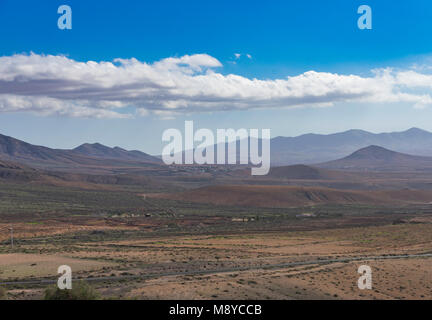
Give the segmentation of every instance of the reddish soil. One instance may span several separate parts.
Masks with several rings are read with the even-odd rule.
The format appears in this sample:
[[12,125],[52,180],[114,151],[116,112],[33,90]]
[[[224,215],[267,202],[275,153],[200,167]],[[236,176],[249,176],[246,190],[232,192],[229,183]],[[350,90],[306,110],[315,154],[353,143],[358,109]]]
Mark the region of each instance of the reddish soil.
[[316,187],[271,186],[226,185],[228,186],[215,186],[205,187],[178,193],[151,194],[146,196],[157,198],[171,199],[188,202],[209,203],[219,205],[232,205],[262,207],[289,207],[320,204],[377,204],[430,203],[432,199],[432,191],[422,190],[404,190],[372,191],[340,190]]

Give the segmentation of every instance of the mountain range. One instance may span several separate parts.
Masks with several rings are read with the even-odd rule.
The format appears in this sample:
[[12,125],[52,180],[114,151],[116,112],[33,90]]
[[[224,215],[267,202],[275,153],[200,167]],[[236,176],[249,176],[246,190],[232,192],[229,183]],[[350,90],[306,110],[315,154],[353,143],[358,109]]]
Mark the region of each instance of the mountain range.
[[[304,164],[327,169],[384,171],[393,170],[423,170],[432,168],[431,162],[432,150],[432,133],[416,128],[401,132],[385,133],[376,134],[360,130],[351,130],[344,132],[326,135],[314,134],[308,134],[295,137],[276,137],[271,140],[271,161],[273,167],[297,164]],[[98,143],[91,144],[85,143],[71,150],[59,149],[54,149],[42,146],[36,146],[14,138],[0,134],[0,160],[20,163],[35,168],[54,170],[76,169],[85,168],[90,171],[102,168],[115,167],[147,167],[164,165],[159,157],[153,156],[143,152],[134,150],[128,151],[119,147],[111,148]]]
[[[340,159],[360,149],[373,145],[380,146],[384,148],[398,152],[423,156],[432,156],[432,133],[418,128],[412,128],[402,132],[381,133],[376,134],[361,130],[350,130],[343,132],[327,135],[310,133],[294,137],[276,137],[270,140],[270,152],[272,166],[282,166],[300,164],[304,164],[308,165]],[[225,158],[227,164],[228,154],[232,154],[236,156],[237,164],[239,164],[240,154],[240,147],[241,141],[237,140],[236,142],[225,143],[225,145],[214,145],[215,161],[217,157],[217,153],[220,147],[225,147]],[[262,141],[260,138],[258,144],[260,151]],[[202,154],[204,150],[197,149]],[[233,154],[234,148],[229,147],[235,147],[235,154]]]
[[160,159],[139,151],[127,151],[118,147],[112,148],[98,144],[84,144],[72,150],[54,149],[42,146],[36,146],[8,136],[0,135],[0,160],[18,162],[36,168],[49,169],[53,170],[57,169],[91,167],[122,166],[130,166],[134,164],[161,164]]
[[402,132],[381,133],[376,134],[361,130],[351,130],[339,133],[326,135],[316,134],[307,134],[295,137],[276,137],[271,140],[271,161],[274,166],[296,164],[312,164],[330,161],[345,157],[350,154],[360,149],[373,145],[378,146],[398,152],[422,156],[432,156],[432,133],[418,128],[412,128]]

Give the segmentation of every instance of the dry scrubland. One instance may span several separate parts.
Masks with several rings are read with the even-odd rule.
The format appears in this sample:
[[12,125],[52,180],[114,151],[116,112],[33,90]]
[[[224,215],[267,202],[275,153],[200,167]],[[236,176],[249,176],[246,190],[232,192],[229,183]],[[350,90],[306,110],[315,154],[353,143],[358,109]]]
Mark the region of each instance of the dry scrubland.
[[[283,231],[249,232],[244,223],[237,222],[238,232],[182,235],[178,232],[165,235],[160,232],[140,233],[140,227],[122,224],[105,226],[98,224],[65,228],[59,225],[25,224],[17,234],[18,240],[14,251],[6,245],[2,245],[0,257],[0,277],[3,282],[28,280],[55,279],[57,266],[64,264],[72,266],[75,278],[87,280],[105,298],[136,299],[432,299],[432,257],[412,257],[408,256],[432,253],[432,217],[428,215],[406,219],[404,223],[348,228],[330,228],[312,231]],[[4,286],[7,290],[7,299],[41,299],[46,285],[31,285],[15,283]],[[362,264],[371,265],[373,272],[373,289],[362,291],[357,288],[357,267]],[[392,259],[391,255],[405,255],[408,257]],[[160,223],[149,219],[148,225]],[[303,224],[309,224],[308,219],[302,219]]]
[[163,193],[146,195],[151,197],[201,203],[209,203],[219,205],[223,204],[247,206],[260,207],[289,207],[329,203],[338,204],[360,204],[365,203],[378,205],[389,204],[424,203],[428,204],[432,198],[432,190],[397,190],[375,191],[339,190],[327,188],[317,187],[278,186],[246,185],[224,185],[222,186],[210,186],[178,193]]
[[[96,174],[47,172],[6,164],[6,169],[0,171],[0,299],[42,299],[46,288],[56,282],[58,265],[72,266],[75,282],[84,281],[92,285],[102,299],[404,299],[431,299],[432,241],[431,173],[414,172],[384,173],[366,173],[338,172],[302,166],[273,169],[268,178],[245,177],[243,168],[226,172],[219,168],[186,167],[172,168],[149,166],[143,176],[133,165],[129,170],[117,168],[110,174]],[[373,271],[373,290],[360,291],[357,286],[358,265],[369,264]],[[14,228],[15,245],[12,250],[9,240],[9,226]]]

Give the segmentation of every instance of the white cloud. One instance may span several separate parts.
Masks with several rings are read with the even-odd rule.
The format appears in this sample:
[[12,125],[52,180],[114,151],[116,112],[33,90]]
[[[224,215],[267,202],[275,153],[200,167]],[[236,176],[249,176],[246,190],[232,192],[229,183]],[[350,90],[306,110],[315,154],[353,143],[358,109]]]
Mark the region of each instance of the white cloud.
[[201,112],[238,109],[265,108],[280,108],[304,106],[327,106],[339,102],[357,102],[380,103],[407,102],[420,109],[432,104],[432,75],[413,70],[398,70],[386,69],[374,70],[370,77],[311,71],[295,76],[271,80],[251,79],[233,74],[225,75],[216,71],[222,65],[217,59],[205,54],[189,55],[164,59],[150,64],[133,59],[116,59],[112,62],[80,62],[61,56],[32,54],[0,57],[0,112],[33,112],[44,115],[54,114],[73,117],[126,118],[136,114],[140,115],[155,114],[167,117],[185,112]]

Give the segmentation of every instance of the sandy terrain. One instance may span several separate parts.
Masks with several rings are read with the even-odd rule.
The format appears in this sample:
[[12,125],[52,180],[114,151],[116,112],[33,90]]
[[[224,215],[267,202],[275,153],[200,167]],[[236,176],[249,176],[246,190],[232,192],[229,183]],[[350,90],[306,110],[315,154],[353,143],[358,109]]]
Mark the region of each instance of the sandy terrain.
[[[332,229],[317,231],[293,232],[271,232],[254,234],[163,236],[114,241],[76,242],[72,245],[63,242],[42,243],[38,242],[19,245],[21,251],[39,251],[43,254],[0,254],[0,276],[1,280],[17,278],[21,280],[43,278],[56,279],[56,269],[61,264],[67,264],[71,266],[75,275],[83,279],[96,279],[93,284],[104,297],[150,299],[431,299],[432,256],[426,256],[432,250],[432,225],[426,217],[421,222],[371,227]],[[360,290],[357,286],[357,267],[363,264],[369,265],[373,272],[373,290]],[[40,298],[43,293],[43,287],[9,288],[9,299],[27,299]],[[425,257],[387,258],[393,255],[420,255]]]
[[16,279],[39,277],[51,277],[57,274],[58,267],[62,265],[67,265],[71,267],[74,272],[91,271],[103,268],[105,266],[109,266],[110,264],[90,260],[78,259],[55,255],[18,254],[0,254],[0,278],[5,281]]

